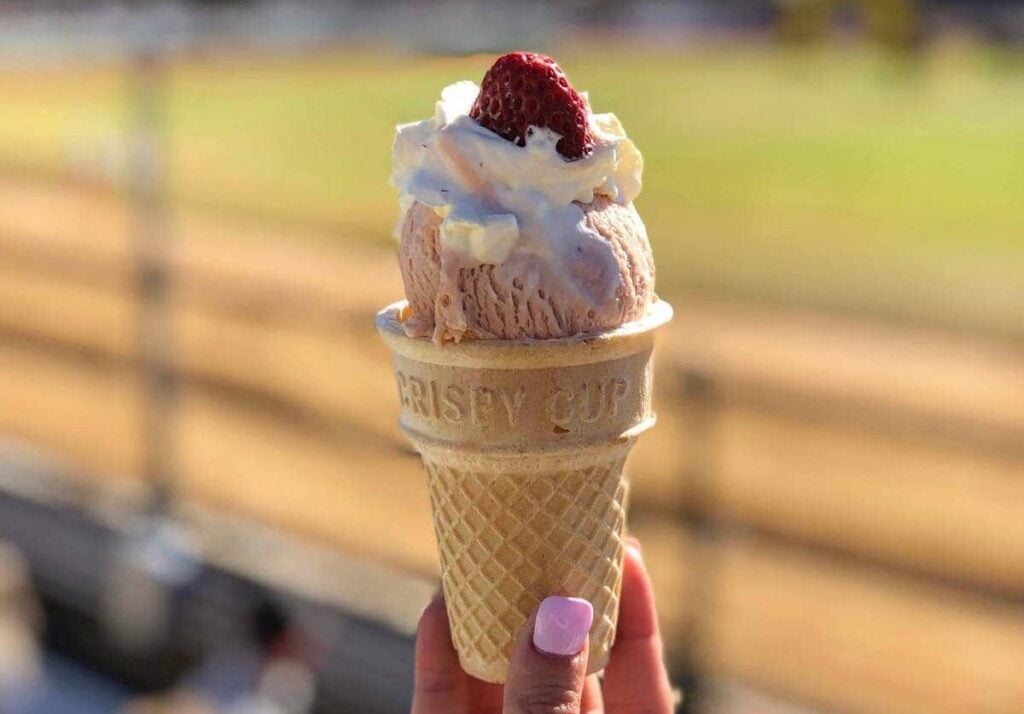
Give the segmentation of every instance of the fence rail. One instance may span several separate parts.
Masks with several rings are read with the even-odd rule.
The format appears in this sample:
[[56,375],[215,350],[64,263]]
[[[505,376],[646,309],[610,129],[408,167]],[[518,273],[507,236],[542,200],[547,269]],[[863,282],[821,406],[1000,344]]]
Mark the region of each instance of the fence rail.
[[[642,440],[631,462],[633,517],[657,579],[672,660],[712,680],[730,677],[835,711],[1008,712],[1024,709],[1024,452],[1024,347],[920,328],[898,328],[692,298],[682,299],[659,353],[660,426]],[[360,555],[429,575],[437,570],[429,514],[417,459],[397,435],[388,355],[373,333],[372,313],[401,290],[388,257],[373,249],[316,247],[316,241],[281,242],[292,230],[188,213],[178,216],[170,298],[181,387],[177,408],[177,498],[245,514]],[[0,215],[0,429],[57,452],[94,482],[139,479],[143,466],[143,387],[138,366],[138,310],[124,204],[110,194],[0,178],[0,198],[15,208]]]

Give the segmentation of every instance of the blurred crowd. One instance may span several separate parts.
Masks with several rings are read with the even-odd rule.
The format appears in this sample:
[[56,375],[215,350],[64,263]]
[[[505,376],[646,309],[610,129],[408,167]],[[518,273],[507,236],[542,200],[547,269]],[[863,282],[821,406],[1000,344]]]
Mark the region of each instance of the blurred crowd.
[[0,712],[14,714],[23,711],[43,683],[42,660],[39,639],[41,624],[41,613],[31,586],[26,562],[13,547],[0,542]]
[[247,641],[238,646],[227,646],[209,656],[189,674],[181,685],[168,693],[138,698],[126,705],[123,714],[277,714],[305,714],[311,710],[315,695],[315,680],[310,664],[310,653],[303,635],[291,622],[286,611],[268,599],[251,612]]
[[277,48],[312,47],[341,43],[386,46],[440,53],[469,53],[547,43],[567,32],[589,31],[641,36],[644,42],[685,42],[708,33],[771,32],[786,42],[807,42],[823,38],[837,25],[858,29],[876,42],[895,47],[913,47],[949,27],[961,27],[993,44],[1019,44],[1024,36],[1024,8],[1014,0],[677,0],[671,3],[658,0],[546,2],[539,0],[503,3],[486,0],[449,0],[445,2],[394,0],[373,3],[315,0],[151,0],[147,2],[104,0],[7,0],[0,3],[0,57],[115,57],[144,44],[175,52],[232,46]]
[[[311,711],[316,694],[310,643],[291,618],[287,610],[268,596],[251,609],[242,639],[224,642],[187,671],[174,688],[154,694],[124,694],[121,714],[304,714]],[[88,686],[67,688],[67,673],[47,671],[43,646],[45,624],[43,610],[35,595],[27,562],[14,547],[0,543],[0,711],[4,714],[68,714],[109,711],[97,702],[90,702]],[[145,616],[141,610],[127,619],[136,621]],[[94,677],[83,670],[77,674],[83,678]]]

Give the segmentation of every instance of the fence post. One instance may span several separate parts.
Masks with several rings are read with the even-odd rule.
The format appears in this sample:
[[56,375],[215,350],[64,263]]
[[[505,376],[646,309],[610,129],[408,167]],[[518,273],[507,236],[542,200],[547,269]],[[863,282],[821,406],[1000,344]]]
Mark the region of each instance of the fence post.
[[166,73],[160,49],[145,30],[139,32],[130,67],[129,92],[131,123],[130,192],[134,226],[138,296],[140,304],[139,319],[140,360],[143,385],[143,475],[152,490],[151,510],[155,513],[165,512],[172,493],[175,467],[174,450],[174,416],[177,388],[174,368],[171,312],[169,303],[171,238],[168,221],[166,175]]
[[715,469],[712,439],[717,401],[716,386],[712,377],[704,371],[684,366],[681,370],[681,390],[689,438],[685,441],[692,450],[685,461],[684,479],[688,486],[688,503],[681,515],[683,525],[694,537],[693,561],[687,567],[691,574],[687,598],[688,610],[683,635],[683,662],[679,679],[683,690],[682,714],[695,714],[699,712],[708,687],[707,677],[700,662],[704,624],[711,615],[713,592],[714,544],[719,534],[714,512],[715,490]]

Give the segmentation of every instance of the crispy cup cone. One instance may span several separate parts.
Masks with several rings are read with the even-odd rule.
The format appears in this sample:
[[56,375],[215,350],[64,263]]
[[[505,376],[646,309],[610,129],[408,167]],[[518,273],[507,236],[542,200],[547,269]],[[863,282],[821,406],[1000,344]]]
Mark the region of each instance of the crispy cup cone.
[[590,635],[589,672],[604,669],[614,639],[621,585],[626,490],[623,463],[637,436],[655,423],[651,405],[654,331],[672,317],[671,306],[659,300],[644,319],[601,334],[545,341],[475,341],[438,345],[428,339],[406,337],[398,318],[406,303],[392,304],[377,315],[377,328],[391,350],[401,405],[400,424],[421,454],[427,475],[447,608],[455,647],[466,672],[485,681],[504,682],[515,635],[541,600],[551,595],[582,597],[593,603],[595,616]]

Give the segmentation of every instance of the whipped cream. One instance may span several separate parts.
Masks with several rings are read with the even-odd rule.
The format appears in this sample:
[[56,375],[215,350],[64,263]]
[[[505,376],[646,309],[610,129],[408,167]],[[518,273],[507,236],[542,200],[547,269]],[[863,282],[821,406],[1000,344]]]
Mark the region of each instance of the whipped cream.
[[[586,224],[580,204],[589,204],[598,194],[626,206],[640,193],[643,158],[614,115],[587,113],[595,146],[589,155],[569,162],[555,148],[560,136],[549,129],[533,127],[523,148],[484,128],[467,115],[480,89],[474,82],[462,81],[444,88],[432,118],[399,126],[394,143],[391,183],[399,190],[401,214],[397,231],[400,236],[402,217],[415,201],[429,206],[443,219],[440,228],[440,251],[463,262],[499,264],[518,254],[534,256],[570,274],[572,259],[584,252],[593,256],[595,243],[607,246]],[[606,299],[615,291],[615,256],[606,249],[608,285],[588,285],[585,290],[595,302]]]

